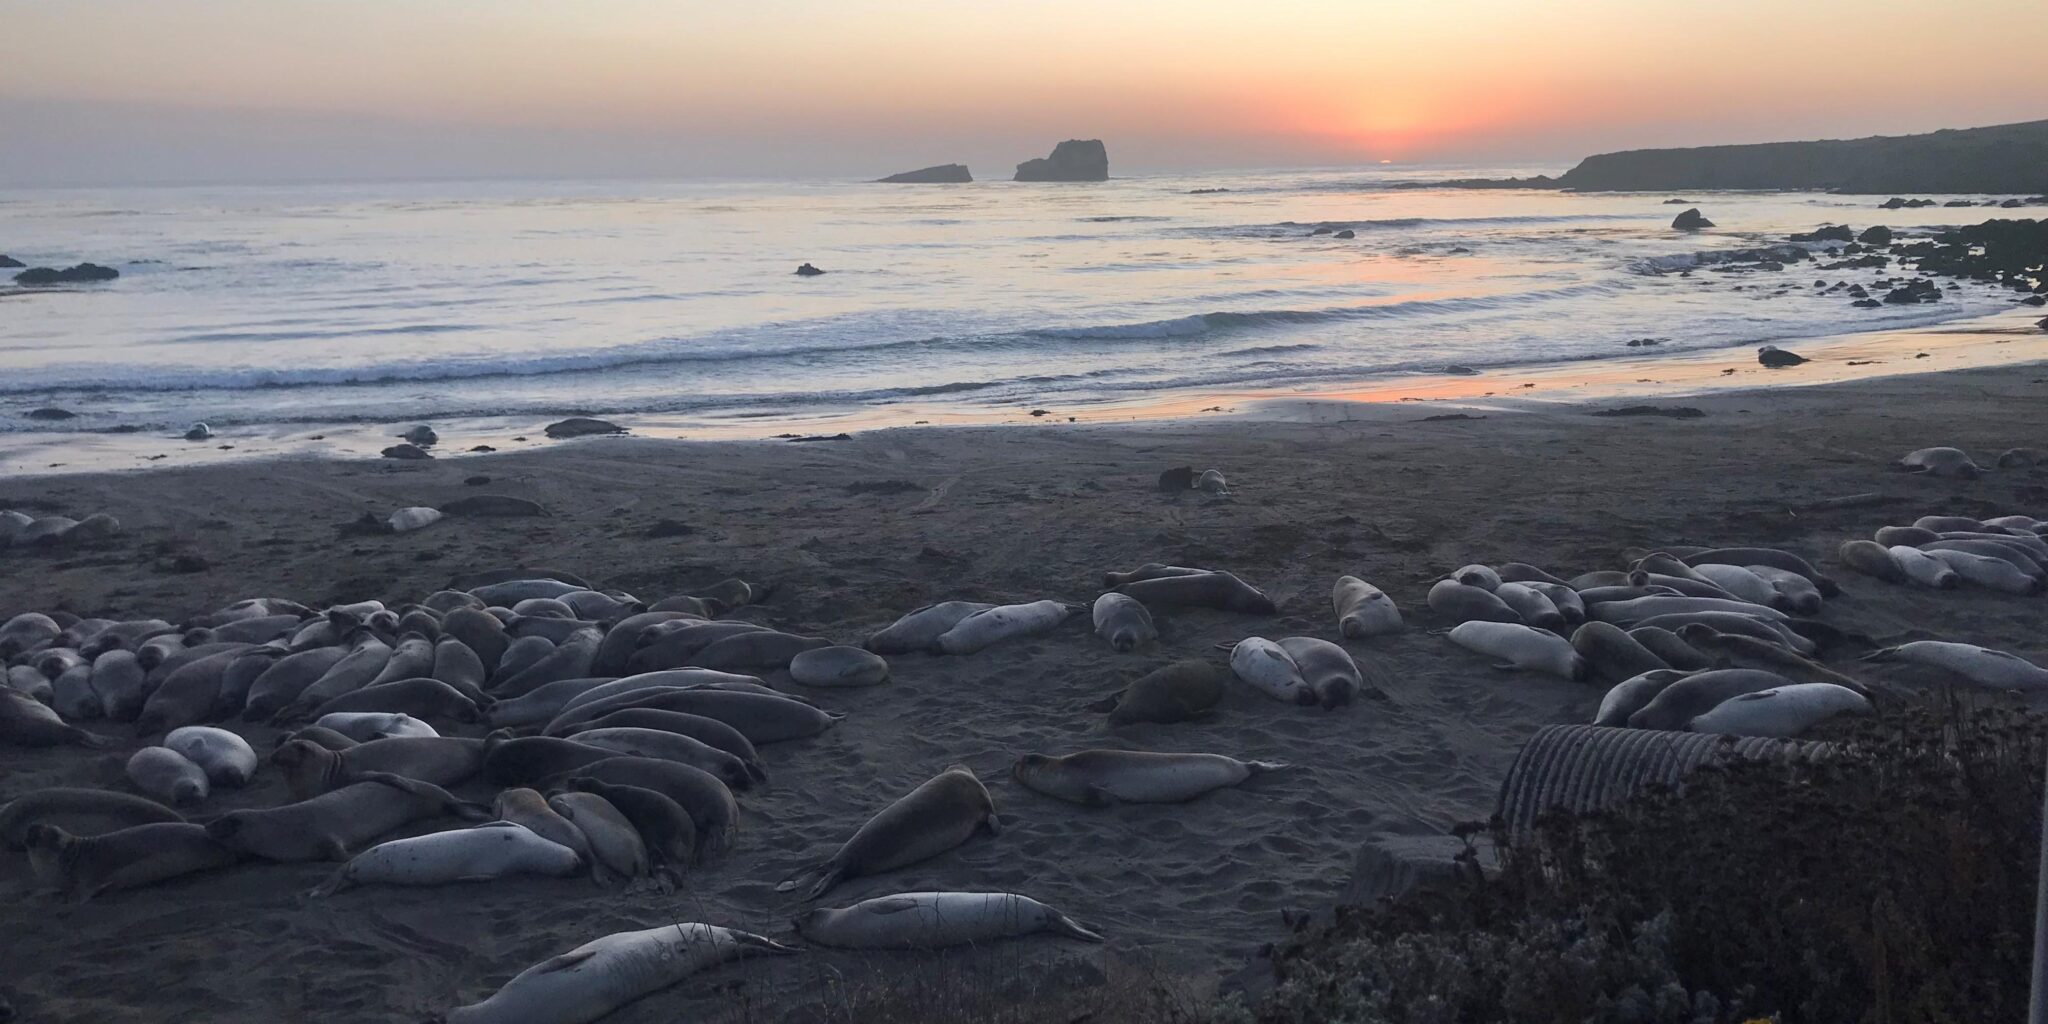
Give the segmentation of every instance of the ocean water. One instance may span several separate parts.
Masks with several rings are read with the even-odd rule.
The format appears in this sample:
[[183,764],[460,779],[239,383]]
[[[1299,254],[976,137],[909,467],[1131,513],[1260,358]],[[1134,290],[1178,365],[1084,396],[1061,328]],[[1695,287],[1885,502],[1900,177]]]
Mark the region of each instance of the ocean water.
[[[1790,193],[1693,194],[1718,229],[1689,236],[1670,230],[1671,196],[1393,188],[1397,184],[1526,168],[1374,168],[1132,177],[1102,183],[899,186],[860,183],[490,182],[0,192],[0,250],[30,264],[108,263],[123,274],[112,284],[31,291],[0,284],[0,430],[175,430],[197,419],[221,426],[417,421],[445,417],[660,413],[710,422],[918,404],[1002,408],[1123,402],[1176,389],[1284,389],[1409,373],[1638,355],[1629,339],[1660,338],[1659,352],[1726,347],[1935,322],[2007,308],[2009,295],[1971,286],[1934,305],[1861,310],[1812,288],[1815,278],[1869,282],[1882,272],[1680,273],[1696,253],[1758,245],[1829,222],[1917,231],[1991,216],[1981,209],[1877,210],[1878,197]],[[80,413],[62,424],[25,418],[44,405]],[[792,274],[806,260],[829,272],[809,279]]]

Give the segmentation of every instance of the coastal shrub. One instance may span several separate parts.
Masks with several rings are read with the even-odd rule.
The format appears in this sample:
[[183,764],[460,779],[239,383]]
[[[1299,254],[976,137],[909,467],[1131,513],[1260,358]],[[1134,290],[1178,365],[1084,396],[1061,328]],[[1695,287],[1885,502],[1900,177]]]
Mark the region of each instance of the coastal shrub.
[[1831,728],[1832,755],[1808,763],[1740,762],[1692,777],[1683,793],[1657,792],[1595,817],[1551,816],[1518,840],[1494,831],[1502,869],[1489,879],[1468,866],[1456,882],[1367,908],[1341,910],[1335,922],[1275,952],[1278,989],[1255,1009],[1264,1024],[1513,1022],[1883,1022],[2021,1019],[2027,1004],[2048,717],[1945,697]]

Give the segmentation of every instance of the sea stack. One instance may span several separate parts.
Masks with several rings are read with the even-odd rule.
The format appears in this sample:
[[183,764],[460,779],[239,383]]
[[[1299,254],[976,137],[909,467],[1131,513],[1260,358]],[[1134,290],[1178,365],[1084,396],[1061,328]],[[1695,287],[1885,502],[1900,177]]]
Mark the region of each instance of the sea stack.
[[938,165],[891,175],[876,180],[882,183],[936,184],[943,183],[969,183],[973,181],[967,165],[955,163]]
[[1675,230],[1692,231],[1714,227],[1713,222],[1704,217],[1697,208],[1689,208],[1673,219],[1672,226]]
[[1108,179],[1108,160],[1104,144],[1099,140],[1067,140],[1058,144],[1049,157],[1028,160],[1018,165],[1014,180],[1021,182],[1065,182],[1104,181]]

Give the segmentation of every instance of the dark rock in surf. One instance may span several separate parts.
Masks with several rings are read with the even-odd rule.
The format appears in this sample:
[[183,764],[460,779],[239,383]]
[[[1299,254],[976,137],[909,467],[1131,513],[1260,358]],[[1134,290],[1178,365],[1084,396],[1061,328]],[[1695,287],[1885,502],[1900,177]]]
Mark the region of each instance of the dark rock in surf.
[[1875,299],[1864,298],[1851,303],[1852,307],[1857,308],[1881,308],[1883,303]]
[[91,283],[112,280],[120,276],[116,269],[87,262],[64,269],[41,267],[31,268],[15,275],[14,280],[19,284],[35,286],[52,284]]
[[1334,237],[1337,239],[1351,239],[1355,238],[1355,231],[1351,229],[1346,229],[1335,232]]
[[61,421],[76,418],[77,414],[65,409],[53,407],[44,407],[35,409],[26,414],[28,419],[48,421]]
[[827,273],[807,262],[801,265],[794,273],[799,276],[817,276]]
[[1104,144],[1099,140],[1068,140],[1059,143],[1048,157],[1029,160],[1017,165],[1014,181],[1022,182],[1085,182],[1104,181],[1108,179],[1108,160]]
[[573,417],[547,425],[545,435],[554,439],[561,439],[600,435],[625,434],[627,429],[608,421],[586,417]]
[[0,268],[19,268],[27,266],[22,262],[4,254],[0,254]]
[[954,164],[937,165],[891,175],[876,180],[880,183],[934,184],[951,183],[971,183],[973,180],[967,166],[963,164]]
[[1884,225],[1876,225],[1864,230],[1857,238],[1858,242],[1868,245],[1889,245],[1893,237],[1891,229]]
[[1161,473],[1158,478],[1157,487],[1161,492],[1178,492],[1192,489],[1195,478],[1195,474],[1191,467],[1177,467]]
[[1765,345],[1758,350],[1758,362],[1766,368],[1784,368],[1799,365],[1809,361],[1806,358],[1771,345]]
[[1812,232],[1796,233],[1790,236],[1792,241],[1799,242],[1831,241],[1850,242],[1856,240],[1853,230],[1845,225],[1826,225]]
[[1697,208],[1689,208],[1675,217],[1672,223],[1673,230],[1692,231],[1715,227],[1714,223],[1703,216]]
[[2020,300],[2020,304],[2030,306],[2041,306],[2048,305],[2048,296],[2040,295],[2032,295]]
[[420,447],[409,442],[387,447],[380,452],[381,456],[388,459],[401,460],[422,460],[433,459],[432,455]]

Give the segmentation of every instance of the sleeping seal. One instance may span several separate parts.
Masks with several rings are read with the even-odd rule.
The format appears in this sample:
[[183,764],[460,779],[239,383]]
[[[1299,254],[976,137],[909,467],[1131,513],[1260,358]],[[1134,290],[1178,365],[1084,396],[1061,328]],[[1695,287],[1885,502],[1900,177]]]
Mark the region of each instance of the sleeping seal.
[[1546,630],[1561,631],[1568,625],[1561,611],[1541,592],[1525,584],[1503,582],[1496,587],[1492,595],[1516,612],[1523,624]]
[[520,972],[486,1000],[450,1010],[437,1024],[588,1024],[633,1001],[670,986],[699,971],[744,957],[798,952],[762,936],[704,924],[667,924],[641,931],[620,932],[592,941]]
[[1894,465],[1900,471],[1937,476],[1955,477],[1965,479],[1977,479],[1983,472],[1964,451],[1951,447],[1933,447],[1914,451],[1900,458]]
[[1275,603],[1266,595],[1231,573],[1216,571],[1192,575],[1164,576],[1125,583],[1116,588],[1116,592],[1130,596],[1149,606],[1198,607],[1255,614],[1273,614],[1277,609]]
[[1451,578],[1436,582],[1428,593],[1427,603],[1431,610],[1461,623],[1477,621],[1504,623],[1521,623],[1521,615],[1490,591]]
[[569,779],[568,789],[602,798],[626,818],[638,832],[654,873],[669,886],[675,885],[682,869],[694,862],[697,839],[694,821],[684,809],[671,798],[657,791],[629,785],[613,785],[593,778],[579,776]]
[[1749,669],[1717,669],[1692,674],[1665,687],[1646,705],[1629,717],[1628,726],[1639,729],[1682,730],[1695,718],[1711,710],[1725,700],[1744,694],[1794,685],[1792,681],[1774,673]]
[[776,885],[777,892],[789,892],[810,881],[804,900],[816,899],[844,880],[876,874],[920,862],[961,845],[984,828],[993,836],[1001,830],[989,792],[967,767],[956,764],[921,785],[870,819],[828,860]]
[[792,921],[801,937],[823,946],[846,949],[930,950],[1045,932],[1089,942],[1103,942],[1101,934],[1034,899],[1013,893],[919,892],[877,897],[845,908],[812,910]]
[[973,654],[1003,640],[1049,632],[1067,619],[1076,609],[1059,601],[1043,600],[1029,603],[999,606],[967,616],[932,642],[932,652],[953,655]]
[[291,740],[274,751],[270,759],[282,768],[294,799],[305,800],[364,778],[371,773],[386,773],[445,787],[464,782],[483,768],[485,740],[445,737],[402,737],[374,740],[333,752],[307,740]]
[[1400,632],[1403,627],[1400,611],[1391,598],[1376,587],[1356,577],[1340,576],[1333,587],[1332,599],[1341,634],[1346,638],[1357,639]]
[[431,725],[404,713],[388,712],[335,712],[320,716],[312,725],[332,730],[359,743],[382,739],[405,737],[435,737],[441,735]]
[[1837,557],[1841,563],[1862,574],[1890,583],[1907,583],[1911,579],[1886,547],[1869,540],[1849,540],[1840,546]]
[[586,791],[558,793],[547,800],[550,809],[573,824],[582,832],[591,852],[590,868],[594,879],[601,885],[609,886],[616,881],[629,881],[649,874],[649,858],[644,842],[629,819],[602,797]]
[[56,712],[28,695],[0,685],[0,744],[28,747],[74,745],[92,748],[104,748],[112,745],[112,741],[63,722]]
[[1232,671],[1241,680],[1275,700],[1305,706],[1315,705],[1318,700],[1317,694],[1304,678],[1300,669],[1280,645],[1263,637],[1249,637],[1233,646],[1230,659]]
[[899,654],[926,651],[941,636],[967,617],[992,609],[994,605],[980,602],[948,601],[925,606],[904,615],[890,626],[870,636],[864,645],[871,651],[880,654]]
[[1654,653],[1635,640],[1630,634],[1609,623],[1596,621],[1583,624],[1572,634],[1571,645],[1588,663],[1595,676],[1611,683],[1619,683],[1647,672],[1671,667]]
[[273,808],[229,811],[204,826],[208,834],[233,849],[264,859],[282,862],[346,859],[350,848],[414,821],[449,814],[473,821],[489,820],[486,808],[461,800],[433,785],[386,774],[371,774],[361,781],[301,802]]
[[1828,683],[1804,683],[1739,695],[1692,719],[1689,727],[1692,732],[1737,736],[1795,737],[1822,721],[1840,714],[1869,714],[1872,707],[1863,696],[1848,688]]
[[1778,549],[1750,547],[1731,547],[1708,549],[1691,553],[1683,559],[1687,564],[1695,566],[1705,563],[1731,564],[1742,566],[1762,565],[1798,574],[1813,583],[1824,597],[1833,597],[1839,594],[1838,584],[1799,556]]
[[1954,572],[1957,576],[1973,585],[2013,594],[2031,594],[2042,588],[2040,579],[2027,573],[2009,561],[1963,551],[1943,549],[1927,549],[1924,553]]
[[1979,684],[2004,689],[2032,690],[2048,686],[2048,668],[2042,668],[2009,653],[1968,644],[1933,641],[1917,641],[1872,652],[1864,657],[1865,661],[1886,662],[1898,661],[1940,668]]
[[539,836],[520,825],[502,820],[468,828],[434,833],[375,845],[350,859],[307,895],[319,899],[362,884],[417,886],[493,880],[524,875],[562,877],[579,871],[583,861],[575,851]]
[[1587,663],[1571,643],[1553,633],[1520,624],[1470,621],[1449,630],[1449,639],[1460,646],[1496,658],[1496,668],[1542,671],[1566,679],[1584,680],[1589,672]]
[[1666,688],[1690,673],[1669,669],[1656,669],[1615,684],[1603,698],[1592,723],[1598,726],[1623,727],[1628,726],[1629,718],[1646,706]]
[[257,769],[258,761],[255,751],[242,737],[222,729],[204,726],[187,726],[172,731],[165,737],[164,746],[184,756],[203,770],[211,784],[236,788],[246,785]]
[[1013,766],[1013,776],[1027,788],[1058,799],[1089,806],[1106,806],[1122,803],[1183,803],[1218,789],[1235,786],[1254,775],[1287,769],[1288,765],[1276,762],[1242,761],[1222,755],[1202,753],[1172,753],[1095,749],[1057,757],[1033,753],[1022,756]]
[[103,892],[144,886],[201,871],[231,865],[240,859],[239,854],[211,838],[203,826],[185,823],[144,824],[92,837],[78,837],[55,825],[43,823],[31,825],[24,836],[32,869],[42,884],[82,903]]
[[800,685],[820,687],[861,687],[878,685],[887,681],[889,674],[888,664],[882,657],[863,648],[844,646],[829,646],[803,651],[791,659],[788,668],[792,680]]
[[208,776],[199,766],[178,752],[162,746],[149,746],[136,751],[126,762],[125,771],[128,778],[143,793],[176,806],[184,806],[205,800],[210,792]]
[[1364,689],[1363,676],[1357,664],[1347,651],[1333,643],[1313,637],[1298,636],[1283,638],[1277,642],[1281,650],[1287,655],[1322,707],[1327,709],[1351,703]]
[[729,847],[738,830],[738,807],[729,788],[713,776],[692,766],[672,761],[620,755],[549,779],[549,785],[566,785],[575,780],[588,779],[609,784],[651,790],[669,798],[686,812],[695,826],[698,858],[702,859]]
[[571,741],[623,754],[667,760],[691,765],[716,776],[732,790],[746,790],[760,776],[758,762],[752,765],[733,754],[684,734],[658,729],[630,727],[609,727],[580,730],[572,735]]
[[1141,602],[1125,594],[1112,592],[1103,594],[1093,604],[1092,615],[1095,631],[1118,652],[1129,652],[1158,638],[1158,634],[1149,612]]
[[1108,725],[1112,727],[1141,722],[1174,723],[1207,716],[1223,697],[1228,675],[1220,666],[1200,660],[1187,660],[1173,663],[1148,673],[1131,683],[1120,693],[1088,706],[1086,710],[1108,712]]
[[0,806],[0,840],[10,849],[23,849],[27,828],[38,823],[60,826],[75,836],[89,837],[145,824],[185,822],[182,814],[153,800],[113,790],[55,787],[31,791]]
[[532,788],[516,787],[502,790],[494,801],[493,812],[498,820],[518,824],[540,837],[573,850],[584,864],[591,863],[592,854],[582,832],[573,824],[552,809],[542,794]]

